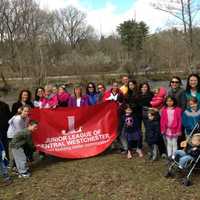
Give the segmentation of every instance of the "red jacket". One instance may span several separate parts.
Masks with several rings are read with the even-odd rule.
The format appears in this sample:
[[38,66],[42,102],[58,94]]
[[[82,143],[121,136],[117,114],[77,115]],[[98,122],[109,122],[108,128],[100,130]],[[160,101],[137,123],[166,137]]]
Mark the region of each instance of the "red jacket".
[[155,94],[152,99],[150,103],[153,108],[157,108],[159,109],[163,106],[166,94],[167,93],[165,88],[164,87],[160,87],[159,90],[158,94]]

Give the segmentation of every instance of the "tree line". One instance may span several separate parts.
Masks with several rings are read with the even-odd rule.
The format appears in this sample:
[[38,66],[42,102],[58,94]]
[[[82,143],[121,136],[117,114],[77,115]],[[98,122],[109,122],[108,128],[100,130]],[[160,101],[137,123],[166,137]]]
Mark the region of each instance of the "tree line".
[[67,74],[102,73],[121,71],[132,74],[138,71],[151,71],[166,70],[170,73],[174,73],[174,71],[182,71],[187,72],[192,70],[192,67],[198,67],[200,63],[199,55],[200,51],[200,28],[194,19],[198,16],[199,6],[195,0],[173,0],[165,1],[165,4],[161,3],[155,3],[151,5],[155,8],[167,12],[180,21],[182,27],[173,27],[151,34],[148,25],[143,22],[138,22],[132,19],[123,22],[116,27],[117,33],[107,36],[98,36],[92,26],[87,23],[86,17],[85,13],[72,6],[52,11],[41,9],[39,4],[34,0],[0,0],[0,60],[1,76],[4,78],[15,76],[20,77],[34,77],[37,84],[42,85],[46,76],[61,75]]

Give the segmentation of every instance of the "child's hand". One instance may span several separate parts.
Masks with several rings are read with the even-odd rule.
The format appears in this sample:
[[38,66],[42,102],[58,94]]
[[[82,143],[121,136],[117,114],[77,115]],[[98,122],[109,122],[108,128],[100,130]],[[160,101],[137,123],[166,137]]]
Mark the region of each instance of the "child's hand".
[[182,141],[180,145],[183,149],[184,148],[187,146],[187,141]]
[[5,151],[2,151],[2,160],[5,160],[6,159],[6,155]]

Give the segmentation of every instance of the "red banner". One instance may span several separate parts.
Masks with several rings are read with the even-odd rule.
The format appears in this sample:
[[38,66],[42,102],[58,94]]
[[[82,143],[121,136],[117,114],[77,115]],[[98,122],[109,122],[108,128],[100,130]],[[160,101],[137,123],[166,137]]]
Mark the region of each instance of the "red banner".
[[108,102],[93,106],[84,106],[80,108],[60,108],[52,110],[48,109],[33,109],[31,113],[31,118],[35,120],[39,121],[39,126],[37,131],[33,135],[33,140],[36,146],[37,150],[41,151],[54,156],[65,158],[84,158],[94,156],[101,153],[112,144],[112,142],[116,139],[117,133],[118,118],[117,115],[117,104],[113,102]]

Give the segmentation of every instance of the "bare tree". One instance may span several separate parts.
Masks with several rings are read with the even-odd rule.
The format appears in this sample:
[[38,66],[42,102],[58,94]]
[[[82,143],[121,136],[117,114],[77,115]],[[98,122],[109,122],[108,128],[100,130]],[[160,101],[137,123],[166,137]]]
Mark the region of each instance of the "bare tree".
[[197,0],[172,0],[158,1],[159,0],[155,1],[152,4],[154,8],[162,11],[168,13],[174,17],[179,21],[182,23],[185,37],[184,36],[185,40],[184,40],[188,46],[188,48],[190,52],[190,54],[188,58],[189,59],[189,63],[192,64],[193,62],[193,58],[194,54],[193,49],[194,42],[193,41],[193,28],[196,22],[194,21],[199,18],[195,18],[197,17],[200,10],[200,2]]
[[62,9],[58,10],[56,13],[57,19],[61,26],[62,26],[63,38],[65,38],[67,42],[69,42],[72,48],[76,48],[80,42],[82,40],[87,38],[87,37],[93,30],[91,27],[86,24],[86,14],[79,10],[74,7],[70,6],[69,7]]

